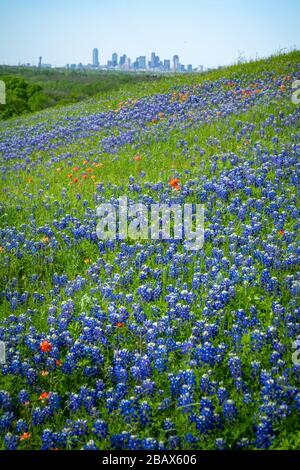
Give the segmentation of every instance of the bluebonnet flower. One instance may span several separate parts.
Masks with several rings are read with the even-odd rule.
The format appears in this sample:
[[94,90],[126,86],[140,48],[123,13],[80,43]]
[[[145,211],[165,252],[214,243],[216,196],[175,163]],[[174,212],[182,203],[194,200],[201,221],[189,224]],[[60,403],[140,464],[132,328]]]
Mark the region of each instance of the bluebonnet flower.
[[230,421],[235,420],[235,419],[237,416],[237,409],[234,401],[230,399],[229,399],[227,400],[226,400],[223,406],[223,411],[224,417],[225,419]]
[[1,415],[0,420],[0,430],[3,431],[10,429],[11,426],[14,419],[14,415],[13,412],[9,411],[7,411]]
[[42,443],[41,450],[50,450],[54,448],[55,448],[55,436],[52,430],[50,429],[44,429],[41,437]]
[[215,448],[218,450],[223,450],[227,449],[227,445],[225,439],[223,438],[217,438],[215,442]]
[[11,433],[7,433],[4,437],[4,446],[6,450],[16,450],[18,445],[18,437],[14,435]]
[[23,434],[23,433],[28,431],[28,425],[25,420],[21,419],[19,419],[16,423],[15,428],[15,432],[19,434]]
[[11,408],[12,401],[10,395],[7,391],[3,390],[0,390],[0,408],[4,409],[2,410],[7,410]]
[[133,420],[137,420],[137,406],[135,398],[132,398],[128,399],[123,399],[120,403],[120,409],[121,415],[122,415],[125,422],[129,423]]
[[142,441],[142,449],[145,450],[163,450],[164,448],[163,443],[159,442],[154,438],[148,437],[149,438],[144,438]]
[[174,423],[170,418],[166,418],[164,422],[163,423],[163,429],[167,431],[170,431],[174,429],[175,428],[175,424]]
[[225,387],[222,386],[218,388],[217,393],[217,394],[220,404],[222,404],[229,398],[229,394]]
[[123,433],[113,435],[110,440],[112,449],[119,450],[123,450],[128,448],[128,443],[130,438],[130,434],[129,433],[124,431]]
[[248,449],[250,446],[251,445],[251,441],[247,438],[243,438],[239,440],[238,440],[236,444],[236,448],[239,449]]
[[258,423],[256,431],[256,437],[255,444],[257,448],[262,449],[267,449],[271,446],[273,441],[275,437],[273,431],[272,425],[270,421],[267,417],[262,417],[260,423]]
[[239,378],[241,374],[241,361],[239,357],[235,355],[231,355],[228,360],[228,364],[231,376],[235,378]]
[[142,427],[145,427],[150,424],[152,417],[152,410],[150,405],[145,401],[143,401],[139,406],[138,412],[140,423]]
[[106,438],[108,434],[108,426],[106,422],[102,420],[99,419],[94,422],[93,429],[94,434],[97,435],[98,438]]
[[30,400],[30,396],[28,391],[26,390],[21,390],[18,395],[18,398],[21,404],[24,404],[29,402]]
[[83,447],[83,450],[98,450],[98,448],[94,441],[93,440],[89,440]]
[[57,392],[51,392],[49,396],[49,406],[51,410],[51,411],[55,411],[60,409],[61,403],[59,395]]

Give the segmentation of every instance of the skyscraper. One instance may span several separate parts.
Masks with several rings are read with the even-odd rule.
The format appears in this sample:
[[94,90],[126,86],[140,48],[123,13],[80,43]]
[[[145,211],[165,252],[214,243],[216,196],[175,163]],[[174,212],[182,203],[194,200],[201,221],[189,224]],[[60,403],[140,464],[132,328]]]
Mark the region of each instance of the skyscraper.
[[95,48],[93,49],[92,58],[92,63],[94,67],[98,67],[99,65],[99,52],[97,48]]
[[163,67],[165,71],[169,71],[171,66],[171,64],[170,60],[166,59],[165,58],[163,65]]
[[178,55],[174,55],[173,58],[173,70],[174,72],[179,71],[179,57]]
[[120,56],[119,65],[122,66],[125,64],[127,58],[126,54],[122,54],[124,55]]
[[136,60],[138,68],[141,69],[146,69],[146,56],[139,56]]
[[118,64],[118,55],[115,51],[112,55],[112,64],[113,66],[117,66]]
[[155,52],[153,52],[151,53],[150,66],[151,68],[155,68],[156,56]]

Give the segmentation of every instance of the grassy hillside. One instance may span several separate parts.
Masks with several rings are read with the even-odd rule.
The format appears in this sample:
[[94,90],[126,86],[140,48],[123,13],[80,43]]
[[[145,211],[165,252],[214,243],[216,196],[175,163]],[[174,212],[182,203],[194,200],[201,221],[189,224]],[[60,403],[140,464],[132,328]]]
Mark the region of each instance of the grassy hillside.
[[[292,104],[293,82],[300,79],[300,51],[234,66],[199,75],[169,75],[158,80],[128,83],[74,104],[0,122],[1,188],[0,221],[1,304],[0,317],[0,340],[6,341],[6,362],[0,371],[0,446],[5,449],[299,449],[300,367],[296,352],[300,318],[299,183],[299,105]],[[190,251],[182,240],[98,240],[96,207],[105,202],[118,206],[118,197],[126,195],[130,203],[205,204],[205,237],[203,249]]]

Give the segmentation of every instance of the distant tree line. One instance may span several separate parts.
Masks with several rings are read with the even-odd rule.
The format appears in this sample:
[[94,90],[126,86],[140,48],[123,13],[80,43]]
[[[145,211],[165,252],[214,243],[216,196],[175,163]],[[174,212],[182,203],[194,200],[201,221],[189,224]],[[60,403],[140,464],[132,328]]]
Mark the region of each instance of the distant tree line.
[[119,89],[121,85],[127,83],[157,79],[149,74],[132,74],[119,72],[115,72],[75,71],[67,71],[63,69],[45,70],[41,71],[35,68],[13,67],[0,66],[0,80],[5,81],[6,91],[6,105],[0,104],[0,120],[7,119],[14,116],[39,111],[52,106],[74,103],[97,94],[111,91]]

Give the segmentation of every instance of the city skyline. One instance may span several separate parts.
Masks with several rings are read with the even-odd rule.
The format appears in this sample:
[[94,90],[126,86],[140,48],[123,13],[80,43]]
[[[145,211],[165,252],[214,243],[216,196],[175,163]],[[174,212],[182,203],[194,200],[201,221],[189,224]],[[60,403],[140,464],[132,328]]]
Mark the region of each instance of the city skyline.
[[[93,47],[91,55],[91,61],[85,65],[82,62],[67,64],[63,67],[75,69],[91,68],[97,70],[103,69],[127,71],[145,71],[168,72],[202,72],[204,69],[203,65],[199,65],[195,67],[191,64],[185,64],[181,63],[178,54],[174,54],[171,59],[162,58],[153,51],[149,57],[145,55],[140,55],[134,60],[128,57],[126,53],[121,55],[116,52],[113,52],[110,59],[105,63],[101,63],[101,56],[99,56],[99,48]],[[38,68],[51,68],[53,64],[45,63],[43,61],[43,57],[39,55],[38,62]],[[36,65],[29,63],[24,64],[18,64],[20,65],[30,67]]]
[[54,0],[50,3],[37,0],[1,0],[0,64],[31,63],[37,65],[39,55],[45,56],[45,61],[55,66],[63,66],[67,63],[81,62],[86,64],[90,62],[90,52],[95,45],[99,46],[101,62],[105,63],[112,58],[110,51],[120,50],[120,44],[127,55],[134,59],[142,53],[147,55],[156,50],[161,58],[172,58],[174,51],[186,64],[203,65],[210,68],[234,63],[241,56],[250,59],[267,56],[280,50],[300,47],[298,28],[300,4],[297,0],[276,1],[264,0],[243,1],[233,0],[165,0],[164,2],[139,0],[114,0],[106,1],[87,0],[83,3],[78,0]]
[[178,54],[173,55],[172,59],[161,58],[155,52],[151,52],[150,58],[145,55],[140,55],[134,60],[132,59],[125,53],[121,55],[117,52],[113,52],[110,59],[105,63],[101,63],[101,55],[99,58],[99,49],[95,47],[92,51],[92,62],[84,65],[80,62],[71,64],[66,64],[67,67],[78,68],[86,67],[101,68],[124,70],[148,70],[181,72],[186,71],[203,71],[203,65],[199,65],[194,68],[192,64],[183,64],[180,62]]

